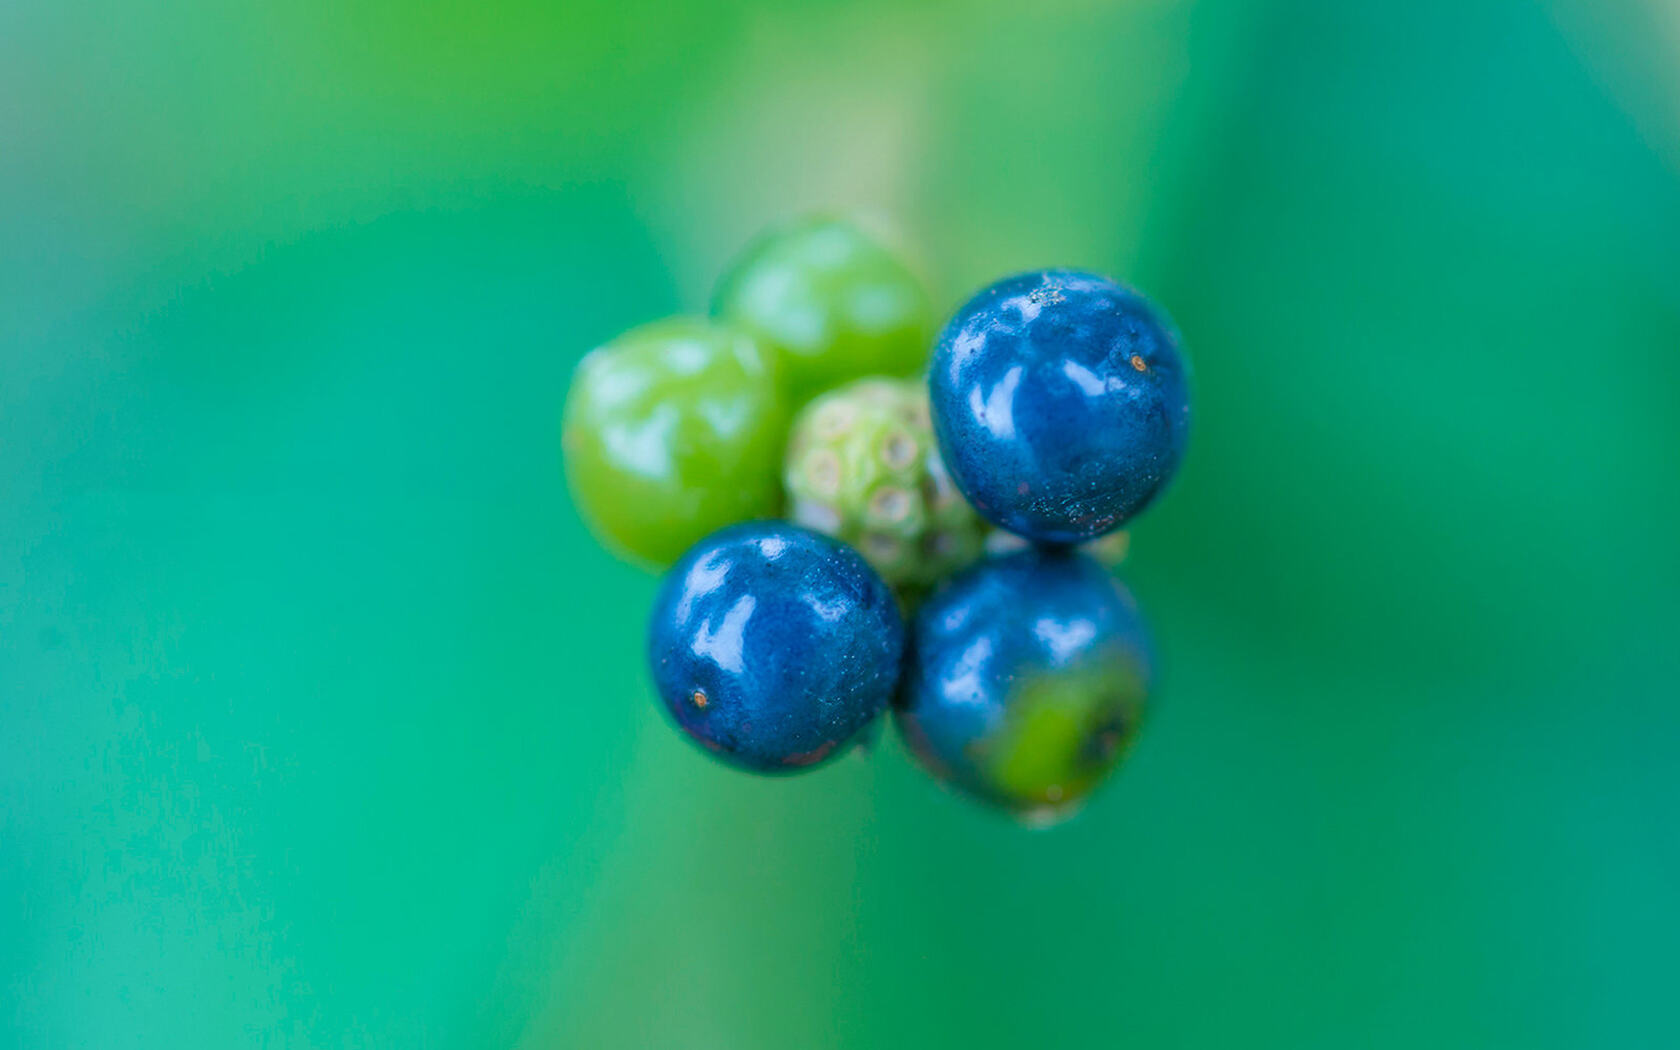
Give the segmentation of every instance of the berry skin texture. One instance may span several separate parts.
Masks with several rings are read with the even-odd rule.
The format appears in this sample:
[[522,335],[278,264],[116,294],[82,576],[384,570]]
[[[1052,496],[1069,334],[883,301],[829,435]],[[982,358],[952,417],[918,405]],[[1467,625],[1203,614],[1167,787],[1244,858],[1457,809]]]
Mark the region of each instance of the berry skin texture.
[[869,375],[906,376],[920,373],[926,365],[935,324],[930,298],[920,279],[886,245],[850,220],[815,215],[773,229],[751,244],[719,281],[712,312],[741,326],[781,357],[783,375],[793,405],[798,406],[815,395],[851,379]]
[[953,478],[981,514],[1001,527],[1038,542],[1066,544],[1092,539],[1114,530],[1145,508],[1172,477],[1186,446],[1190,417],[1187,371],[1169,321],[1142,295],[1094,274],[1049,269],[1008,277],[979,293],[958,311],[939,337],[930,370],[930,400],[935,429]]
[[934,776],[1032,823],[1046,824],[1070,815],[1124,756],[1140,724],[1153,671],[1145,628],[1128,591],[1095,560],[1071,550],[1031,549],[983,561],[930,598],[918,612],[895,720],[913,754]]
[[980,557],[986,528],[950,480],[938,453],[928,413],[926,384],[918,380],[875,378],[860,379],[815,398],[797,416],[790,436],[784,478],[789,498],[788,516],[800,524],[839,538],[857,549],[895,590],[928,588]]
[[750,522],[722,530],[697,544],[666,574],[648,627],[648,653],[656,690],[675,723],[718,759],[742,769],[763,773],[787,773],[809,768],[843,751],[889,703],[900,673],[907,632],[889,588],[856,552],[833,539],[785,522]]
[[780,471],[789,412],[779,388],[772,358],[741,331],[703,318],[673,318],[636,328],[586,356],[579,364],[566,400],[563,427],[564,469],[577,506],[598,536],[613,546],[659,568],[669,564],[693,543],[723,525],[780,512]]

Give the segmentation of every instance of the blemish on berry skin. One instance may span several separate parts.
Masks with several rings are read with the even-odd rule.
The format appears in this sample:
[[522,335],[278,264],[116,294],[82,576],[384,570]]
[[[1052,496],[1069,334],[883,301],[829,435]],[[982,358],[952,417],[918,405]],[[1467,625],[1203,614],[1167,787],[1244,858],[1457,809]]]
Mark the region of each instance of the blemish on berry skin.
[[1139,354],[1133,354],[1130,358],[1130,364],[1136,371],[1141,372],[1147,371],[1147,363]]
[[816,763],[832,752],[840,741],[834,740],[829,740],[806,752],[790,754],[783,761],[784,765],[791,768],[798,768]]
[[700,689],[695,689],[690,698],[693,705],[697,708],[702,710],[708,707],[710,703],[710,699],[704,690]]

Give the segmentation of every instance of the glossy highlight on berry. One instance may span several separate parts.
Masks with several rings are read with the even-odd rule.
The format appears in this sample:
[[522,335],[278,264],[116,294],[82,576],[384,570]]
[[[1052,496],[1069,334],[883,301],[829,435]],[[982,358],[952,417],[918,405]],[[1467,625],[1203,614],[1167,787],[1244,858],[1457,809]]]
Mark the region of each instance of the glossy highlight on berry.
[[907,632],[895,600],[884,582],[855,551],[830,538],[785,522],[763,521],[729,527],[696,544],[667,574],[655,603],[648,632],[648,657],[656,690],[674,722],[715,757],[736,767],[762,773],[789,773],[809,768],[842,752],[886,708],[899,679]]
[[852,219],[820,215],[799,219],[770,230],[747,248],[720,280],[712,312],[743,327],[779,356],[784,382],[795,406],[824,391],[852,379],[870,375],[909,376],[925,368],[935,324],[930,298],[921,280],[888,244]]
[[699,318],[673,318],[636,328],[586,356],[578,368],[566,400],[563,427],[564,469],[581,514],[604,540],[640,559],[662,568],[707,533],[733,522],[776,514],[781,505],[780,468],[789,415],[772,360],[746,333],[721,323]]
[[1188,440],[1190,413],[1187,372],[1174,331],[1164,315],[1141,294],[1099,276],[1074,270],[1043,270],[1007,277],[979,293],[959,310],[940,335],[929,372],[931,412],[941,448],[954,480],[982,515],[999,526],[1040,543],[1077,543],[1114,531],[1150,504],[1174,475]]
[[1128,592],[1101,564],[1075,551],[1031,549],[987,560],[961,575],[922,606],[913,626],[910,656],[894,716],[912,752],[932,774],[965,792],[1037,823],[1070,815],[1125,755],[1142,721],[1152,675],[1152,660],[1143,622]]

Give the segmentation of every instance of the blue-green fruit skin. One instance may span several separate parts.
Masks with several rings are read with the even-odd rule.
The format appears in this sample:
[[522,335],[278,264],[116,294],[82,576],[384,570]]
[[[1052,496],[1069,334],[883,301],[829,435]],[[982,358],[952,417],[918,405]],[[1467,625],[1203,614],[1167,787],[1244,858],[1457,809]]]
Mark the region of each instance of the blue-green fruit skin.
[[1101,564],[1073,550],[1032,548],[986,560],[962,574],[923,604],[914,621],[904,683],[896,701],[895,720],[912,753],[937,777],[978,798],[1019,814],[1041,815],[1070,811],[1103,780],[1129,747],[1139,727],[1154,672],[1146,628],[1129,593]]
[[930,402],[935,431],[952,478],[981,514],[1001,527],[1040,543],[1078,543],[1110,532],[1144,509],[1173,477],[1187,444],[1190,415],[1187,369],[1169,320],[1143,295],[1100,276],[1073,270],[1042,270],[1003,279],[979,293],[957,312],[938,339],[930,370]]
[[649,625],[648,652],[653,681],[670,717],[697,743],[726,763],[762,774],[804,770],[840,753],[888,705],[898,683],[908,631],[887,585],[856,551],[838,541],[785,522],[764,521],[727,527],[700,541],[672,567],[662,583]]

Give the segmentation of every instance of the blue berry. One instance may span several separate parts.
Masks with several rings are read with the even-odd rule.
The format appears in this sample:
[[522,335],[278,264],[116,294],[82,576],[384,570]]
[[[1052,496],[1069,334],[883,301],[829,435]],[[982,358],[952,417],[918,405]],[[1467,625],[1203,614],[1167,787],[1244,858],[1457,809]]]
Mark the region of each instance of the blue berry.
[[959,310],[939,337],[930,372],[931,409],[936,432],[953,479],[982,515],[1004,528],[1042,543],[1075,543],[1111,532],[1147,506],[1171,478],[1185,449],[1189,423],[1187,372],[1170,322],[1143,296],[1104,278],[1075,270],[1033,271],[1003,280],[979,293]]
[[1031,549],[987,560],[959,576],[922,606],[913,625],[910,657],[894,717],[912,751],[934,775],[975,796],[1028,818],[1041,821],[1069,814],[1122,758],[1140,725],[1152,672],[1145,627],[1129,594],[1097,561],[1075,551]]
[[907,633],[894,598],[885,583],[854,550],[830,538],[784,522],[753,522],[724,528],[699,542],[671,568],[658,593],[649,629],[649,657],[656,689],[675,722],[701,745],[729,764],[759,772],[789,772],[812,766],[842,750],[888,705],[899,677]]

